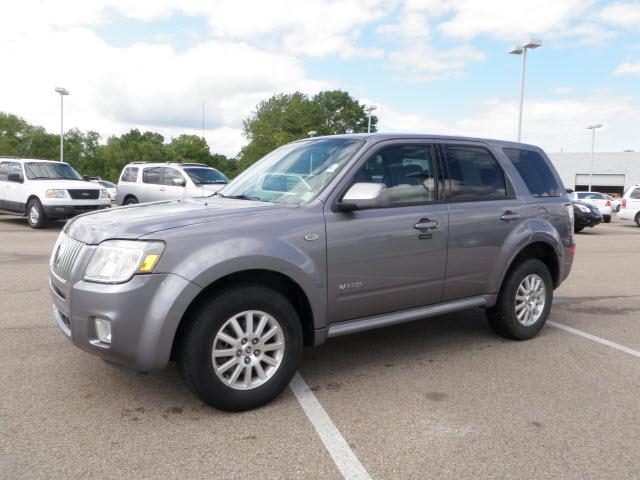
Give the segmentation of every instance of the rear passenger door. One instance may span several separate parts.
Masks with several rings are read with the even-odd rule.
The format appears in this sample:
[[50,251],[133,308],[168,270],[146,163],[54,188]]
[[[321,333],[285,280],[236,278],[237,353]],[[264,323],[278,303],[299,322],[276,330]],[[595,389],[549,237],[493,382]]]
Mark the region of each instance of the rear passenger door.
[[163,200],[163,191],[160,190],[163,188],[163,181],[164,167],[148,167],[143,169],[142,177],[143,187],[140,191],[139,198],[139,202],[149,202]]
[[522,228],[526,225],[526,208],[523,202],[516,197],[513,185],[495,156],[487,146],[468,142],[442,142],[440,148],[444,159],[446,179],[445,183],[449,215],[449,236],[447,260],[447,269],[442,300],[446,301],[478,295],[491,293],[490,280],[497,259],[502,250],[506,240],[515,229]]

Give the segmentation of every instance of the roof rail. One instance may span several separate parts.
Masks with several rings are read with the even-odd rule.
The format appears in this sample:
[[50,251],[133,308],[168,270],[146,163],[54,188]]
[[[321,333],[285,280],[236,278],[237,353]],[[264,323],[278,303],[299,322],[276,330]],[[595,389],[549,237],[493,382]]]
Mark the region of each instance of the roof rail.
[[141,161],[135,161],[133,162],[128,163],[131,164],[139,164],[156,163],[163,163],[161,162],[157,162]]
[[196,163],[189,162],[185,163],[180,163],[180,165],[185,166],[194,166],[205,167],[209,167],[209,165],[202,163]]

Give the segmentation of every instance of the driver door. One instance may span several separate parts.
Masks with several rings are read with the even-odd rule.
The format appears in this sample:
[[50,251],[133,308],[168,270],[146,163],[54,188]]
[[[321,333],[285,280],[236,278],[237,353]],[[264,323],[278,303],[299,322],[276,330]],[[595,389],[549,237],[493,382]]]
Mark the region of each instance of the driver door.
[[349,212],[339,211],[330,201],[325,208],[328,267],[328,310],[330,322],[338,322],[433,304],[440,301],[444,283],[449,222],[447,206],[442,197],[440,170],[436,149],[428,142],[386,142],[365,159],[342,190],[340,198],[353,183],[362,182],[382,183],[386,186],[390,206]]

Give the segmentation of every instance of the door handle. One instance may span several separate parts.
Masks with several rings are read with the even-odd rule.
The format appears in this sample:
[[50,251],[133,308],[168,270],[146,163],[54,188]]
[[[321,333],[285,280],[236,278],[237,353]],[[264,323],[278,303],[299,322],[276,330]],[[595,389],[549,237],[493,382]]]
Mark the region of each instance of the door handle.
[[161,187],[160,190],[161,191],[165,191],[166,190],[165,187]]
[[516,220],[520,218],[520,214],[507,210],[504,214],[500,216],[500,219],[504,221],[509,221]]
[[439,227],[439,223],[436,221],[431,221],[428,219],[421,219],[419,222],[414,225],[414,228],[421,231],[426,230],[435,229]]

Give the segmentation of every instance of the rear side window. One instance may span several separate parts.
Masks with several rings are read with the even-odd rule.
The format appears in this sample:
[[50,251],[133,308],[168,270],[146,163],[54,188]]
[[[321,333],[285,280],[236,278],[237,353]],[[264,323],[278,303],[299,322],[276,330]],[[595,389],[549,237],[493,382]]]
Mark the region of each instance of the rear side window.
[[143,177],[142,179],[144,183],[153,184],[162,184],[163,178],[163,173],[164,167],[151,167],[143,170]]
[[508,148],[504,148],[504,152],[516,168],[533,197],[557,197],[561,196],[561,191],[559,186],[555,179],[553,174],[547,163],[544,159],[538,152],[527,150]]
[[121,179],[121,181],[128,182],[135,182],[137,181],[138,169],[137,167],[127,167],[123,172]]
[[586,192],[579,192],[577,195],[579,199],[594,200],[606,200],[606,199],[604,195],[600,193]]
[[496,160],[486,149],[479,147],[457,146],[450,145],[444,147],[450,187],[450,199],[454,201],[470,201],[503,199],[507,196],[504,172]]

